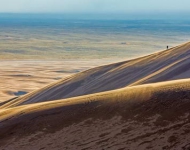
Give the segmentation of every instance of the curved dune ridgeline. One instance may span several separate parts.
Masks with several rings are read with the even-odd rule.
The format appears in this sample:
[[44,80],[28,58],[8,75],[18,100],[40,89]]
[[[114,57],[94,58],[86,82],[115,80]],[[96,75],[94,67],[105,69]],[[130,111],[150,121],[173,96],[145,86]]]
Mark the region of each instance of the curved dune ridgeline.
[[190,48],[190,42],[167,50],[163,51],[139,58],[123,62],[98,67],[70,76],[50,85],[21,97],[0,104],[0,149],[11,150],[19,149],[20,150],[58,150],[69,149],[84,150],[91,149],[100,150],[104,149],[119,150],[129,150],[133,149],[138,150],[157,149],[169,150],[167,149],[177,150],[182,149],[186,150],[190,149]]
[[[0,148],[6,147],[11,149],[13,147],[21,149],[27,149],[27,147],[34,149],[42,147],[46,149],[55,149],[59,148],[66,149],[67,146],[70,149],[74,148],[79,149],[91,148],[94,149],[110,148],[114,149],[114,145],[118,145],[120,148],[130,146],[136,149],[157,146],[157,148],[161,148],[169,146],[177,147],[180,148],[184,146],[184,140],[188,140],[189,136],[188,132],[190,127],[189,113],[190,101],[190,79],[151,84],[129,87],[117,90],[62,100],[39,103],[20,106],[7,109],[1,111],[0,133],[1,141],[5,144],[0,144]],[[167,141],[174,136],[175,137],[175,141]],[[164,144],[159,145],[159,142],[164,142]],[[148,141],[148,142],[143,144],[143,141]],[[48,142],[52,146],[47,146]]]
[[147,83],[152,83],[177,79],[190,78],[190,43],[186,43],[168,50],[163,51],[159,52],[143,57],[132,60],[98,67],[76,74],[55,83],[16,99],[7,104],[2,106],[1,108],[5,108],[15,106],[26,104],[30,104],[38,102],[56,100],[84,95],[113,90],[121,88],[128,86],[139,85]]

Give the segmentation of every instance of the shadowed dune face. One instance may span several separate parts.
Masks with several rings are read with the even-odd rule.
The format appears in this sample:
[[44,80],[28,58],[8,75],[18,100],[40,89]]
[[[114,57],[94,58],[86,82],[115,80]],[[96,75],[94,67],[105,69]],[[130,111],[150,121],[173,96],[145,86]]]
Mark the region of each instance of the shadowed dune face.
[[73,75],[58,82],[41,89],[22,97],[17,99],[6,105],[2,106],[2,108],[7,108],[7,107],[33,103],[60,99],[95,93],[117,89],[122,88],[128,86],[141,85],[139,84],[152,83],[176,79],[189,78],[190,76],[189,72],[190,70],[190,42],[177,47],[164,51],[156,53],[140,58],[124,62],[108,65],[103,66],[95,68]]
[[24,149],[67,149],[137,149],[176,149],[189,148],[190,126],[190,117],[189,113],[190,101],[190,79],[181,80],[130,87],[113,91],[95,94],[79,97],[62,100],[47,102],[22,106],[6,109],[1,111],[0,133],[1,141],[0,148],[15,149],[15,148]]

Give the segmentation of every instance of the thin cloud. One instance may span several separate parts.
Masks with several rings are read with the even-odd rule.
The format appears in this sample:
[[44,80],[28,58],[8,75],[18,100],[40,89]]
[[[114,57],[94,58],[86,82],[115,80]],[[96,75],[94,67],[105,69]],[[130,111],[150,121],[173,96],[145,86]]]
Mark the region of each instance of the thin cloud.
[[80,12],[85,13],[93,12],[91,13],[112,12],[119,12],[117,13],[125,12],[154,11],[182,11],[189,10],[190,2],[189,0],[166,0],[143,0],[145,1],[139,0],[0,0],[0,12],[67,12],[76,13]]

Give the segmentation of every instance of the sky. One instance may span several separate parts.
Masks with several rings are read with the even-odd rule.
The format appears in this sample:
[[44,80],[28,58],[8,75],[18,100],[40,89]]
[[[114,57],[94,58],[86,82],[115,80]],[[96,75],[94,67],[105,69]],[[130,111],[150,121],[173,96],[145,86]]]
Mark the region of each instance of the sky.
[[190,0],[0,0],[0,12],[7,13],[61,13],[113,13],[125,13],[146,12],[188,12],[190,9]]

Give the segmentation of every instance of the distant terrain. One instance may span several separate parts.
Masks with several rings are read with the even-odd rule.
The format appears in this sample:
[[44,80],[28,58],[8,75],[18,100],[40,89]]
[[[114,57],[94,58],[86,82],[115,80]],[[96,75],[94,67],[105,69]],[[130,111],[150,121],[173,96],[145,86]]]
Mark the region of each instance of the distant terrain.
[[172,21],[166,20],[156,20],[152,19],[148,20],[135,20],[131,19],[127,20],[108,20],[74,19],[66,19],[61,16],[57,16],[49,17],[41,15],[13,14],[12,15],[0,14],[0,60],[80,60],[103,59],[117,59],[124,60],[134,58],[165,49],[167,45],[171,48],[189,40],[190,34],[189,22],[185,20],[181,21],[176,20]]

